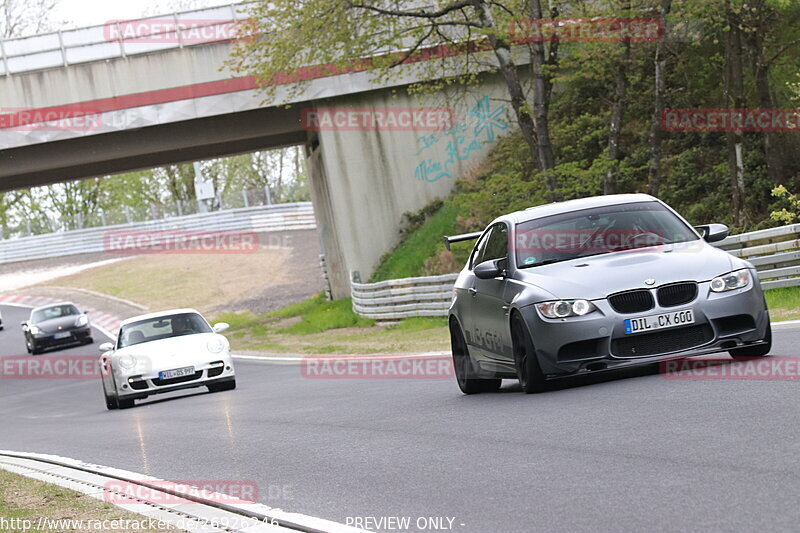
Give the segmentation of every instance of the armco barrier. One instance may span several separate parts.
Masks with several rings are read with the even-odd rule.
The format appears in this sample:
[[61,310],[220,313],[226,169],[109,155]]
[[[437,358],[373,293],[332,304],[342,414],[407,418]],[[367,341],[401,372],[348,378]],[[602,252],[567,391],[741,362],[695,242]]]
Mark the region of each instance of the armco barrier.
[[266,232],[305,229],[312,229],[316,227],[313,209],[310,202],[300,202],[229,210],[127,224],[48,234],[0,241],[0,263],[4,263],[99,252],[104,252],[104,235],[110,231],[243,231]]
[[[353,310],[361,316],[387,322],[415,316],[446,316],[453,296],[453,284],[458,274],[449,274],[440,276],[416,277],[383,281],[375,283],[352,283]],[[800,223],[786,226],[733,235],[714,245],[738,257],[745,258],[756,266],[764,289],[770,289],[800,285]]]

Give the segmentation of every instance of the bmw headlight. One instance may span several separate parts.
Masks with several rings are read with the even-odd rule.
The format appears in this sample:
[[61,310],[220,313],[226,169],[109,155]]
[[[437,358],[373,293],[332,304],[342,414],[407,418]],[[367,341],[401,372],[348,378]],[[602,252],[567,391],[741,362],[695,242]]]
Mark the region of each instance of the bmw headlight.
[[40,333],[40,328],[39,328],[36,326],[30,326],[29,331],[32,335],[36,335]]
[[710,287],[713,292],[724,292],[745,287],[749,285],[751,276],[749,270],[743,269],[724,274],[711,280]]
[[560,318],[565,318],[573,316],[583,316],[596,310],[595,304],[582,298],[577,300],[564,300],[544,302],[537,305],[537,308],[544,317],[553,319]]
[[86,326],[89,322],[89,320],[87,316],[86,315],[82,315],[77,318],[75,325],[78,327],[82,327]]
[[208,341],[207,346],[208,352],[216,354],[222,352],[225,348],[225,342],[220,339],[216,338]]

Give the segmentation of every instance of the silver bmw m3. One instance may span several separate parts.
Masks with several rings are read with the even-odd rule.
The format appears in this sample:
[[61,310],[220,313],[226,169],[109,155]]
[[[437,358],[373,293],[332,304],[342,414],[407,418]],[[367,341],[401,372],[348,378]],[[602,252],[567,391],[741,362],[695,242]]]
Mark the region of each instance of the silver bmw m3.
[[483,232],[447,237],[447,243],[478,239],[467,263],[457,279],[449,319],[452,349],[458,385],[465,394],[498,390],[502,379],[518,379],[525,393],[541,391],[551,379],[727,350],[734,358],[767,356],[771,347],[771,327],[765,299],[753,265],[708,244],[726,238],[729,229],[720,223],[694,227],[663,202],[647,194],[599,196],[540,206],[502,216],[491,223]]

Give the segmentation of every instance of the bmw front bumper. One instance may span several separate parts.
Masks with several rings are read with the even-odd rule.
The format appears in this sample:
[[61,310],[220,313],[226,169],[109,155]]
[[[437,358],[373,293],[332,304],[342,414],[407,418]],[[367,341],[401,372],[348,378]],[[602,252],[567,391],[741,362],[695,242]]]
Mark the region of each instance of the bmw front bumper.
[[[655,307],[640,313],[623,314],[614,310],[607,299],[593,300],[597,310],[585,316],[560,319],[548,319],[541,316],[533,304],[520,309],[530,330],[542,371],[549,378],[572,375],[584,372],[617,368],[675,358],[692,356],[724,351],[761,341],[765,337],[769,319],[762,290],[758,281],[753,281],[747,287],[723,293],[711,292],[709,282],[698,282],[698,295],[692,302],[672,307],[662,307],[656,302]],[[625,319],[675,312],[691,308],[694,314],[694,324],[660,329],[648,333],[626,334],[624,324]]]

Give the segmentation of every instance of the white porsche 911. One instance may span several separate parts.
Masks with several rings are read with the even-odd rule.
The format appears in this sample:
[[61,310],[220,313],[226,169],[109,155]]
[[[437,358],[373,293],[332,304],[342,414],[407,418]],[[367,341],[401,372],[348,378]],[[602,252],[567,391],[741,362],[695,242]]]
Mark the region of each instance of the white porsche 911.
[[184,389],[205,386],[212,392],[236,389],[235,373],[228,340],[220,334],[230,326],[225,323],[218,323],[212,327],[200,313],[191,309],[182,309],[133,317],[123,322],[115,343],[105,343],[100,346],[103,390],[108,410],[133,407],[135,399],[142,399],[152,395]]

